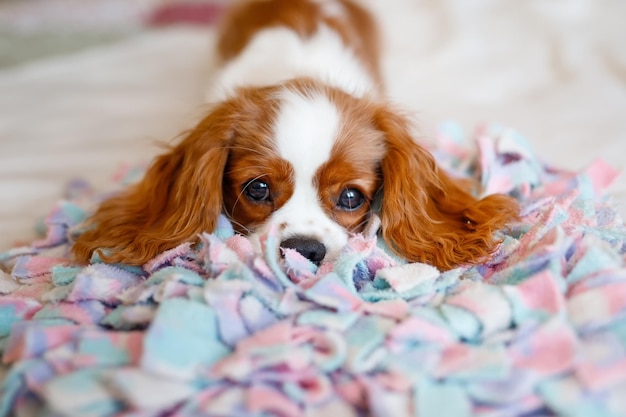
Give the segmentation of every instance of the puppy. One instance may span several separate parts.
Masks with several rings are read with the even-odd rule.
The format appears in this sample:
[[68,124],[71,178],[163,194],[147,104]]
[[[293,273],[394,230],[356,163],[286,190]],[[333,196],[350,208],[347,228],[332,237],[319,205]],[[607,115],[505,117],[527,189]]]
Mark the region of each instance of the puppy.
[[95,250],[106,249],[106,254],[98,252],[105,261],[141,265],[161,252],[184,242],[197,240],[198,233],[214,231],[220,214],[228,215],[237,231],[250,236],[255,242],[272,228],[279,234],[282,248],[293,248],[316,264],[336,258],[351,235],[362,231],[372,212],[375,198],[380,199],[381,236],[395,253],[408,260],[429,263],[441,269],[482,261],[494,251],[498,243],[492,234],[517,216],[516,201],[504,195],[491,195],[479,200],[440,169],[430,154],[413,140],[409,121],[384,101],[379,63],[379,38],[373,17],[351,0],[262,0],[245,2],[233,8],[225,18],[215,46],[220,64],[211,91],[212,109],[180,143],[154,161],[142,181],[103,203],[88,221],[88,230],[77,238],[73,250],[78,259],[87,262]]

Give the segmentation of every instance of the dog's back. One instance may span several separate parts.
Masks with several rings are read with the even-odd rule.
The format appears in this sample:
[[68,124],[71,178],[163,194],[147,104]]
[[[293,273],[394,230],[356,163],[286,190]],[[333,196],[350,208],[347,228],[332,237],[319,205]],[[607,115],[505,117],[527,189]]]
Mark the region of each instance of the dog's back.
[[244,2],[232,8],[224,18],[218,37],[216,49],[220,64],[215,74],[209,96],[210,101],[222,100],[229,91],[241,86],[262,86],[271,85],[297,77],[311,77],[358,96],[368,93],[378,93],[382,89],[379,65],[379,39],[375,22],[367,11],[349,0],[258,0]]

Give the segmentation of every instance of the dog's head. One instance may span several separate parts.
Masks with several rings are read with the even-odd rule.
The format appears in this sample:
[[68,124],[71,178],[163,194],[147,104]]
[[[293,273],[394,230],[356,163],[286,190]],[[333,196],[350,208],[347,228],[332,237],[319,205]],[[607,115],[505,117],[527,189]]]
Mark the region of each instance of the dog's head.
[[282,248],[294,248],[315,263],[336,257],[351,235],[362,231],[370,215],[374,198],[381,190],[383,194],[380,212],[383,237],[397,254],[410,260],[430,263],[442,269],[482,260],[495,249],[494,232],[516,216],[516,205],[509,197],[494,195],[478,200],[440,170],[429,153],[412,140],[408,121],[387,106],[365,98],[356,98],[310,79],[299,79],[271,87],[240,89],[229,99],[220,103],[176,146],[156,159],[142,180],[124,192],[104,202],[89,221],[89,229],[76,240],[74,251],[80,259],[86,260],[99,248],[110,249],[106,261],[140,265],[160,252],[184,242],[196,240],[199,233],[213,231],[222,212],[229,217],[237,231],[257,238],[273,227],[279,235]]

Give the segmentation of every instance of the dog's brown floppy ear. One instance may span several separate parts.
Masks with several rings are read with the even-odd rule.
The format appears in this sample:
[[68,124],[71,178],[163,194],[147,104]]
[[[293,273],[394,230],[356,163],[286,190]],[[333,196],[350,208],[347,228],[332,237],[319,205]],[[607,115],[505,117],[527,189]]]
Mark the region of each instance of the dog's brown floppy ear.
[[431,264],[442,270],[450,269],[459,265],[477,263],[484,260],[495,250],[499,243],[492,234],[518,217],[518,206],[514,199],[504,195],[491,195],[481,199],[474,198],[460,183],[453,180],[439,168],[431,154],[412,140],[407,120],[385,109],[379,109],[375,117],[376,126],[386,135],[387,151],[382,163],[383,191],[381,216],[383,237],[393,251],[408,260]]
[[159,253],[187,241],[195,241],[199,232],[214,230],[222,207],[222,182],[224,167],[228,157],[228,147],[232,134],[232,105],[227,102],[216,108],[206,117],[175,147],[155,160],[141,181],[120,194],[105,201],[87,222],[87,230],[77,238],[72,250],[79,261],[88,262],[94,251],[103,250],[98,252],[101,258],[107,262],[119,262],[131,265],[142,265]]

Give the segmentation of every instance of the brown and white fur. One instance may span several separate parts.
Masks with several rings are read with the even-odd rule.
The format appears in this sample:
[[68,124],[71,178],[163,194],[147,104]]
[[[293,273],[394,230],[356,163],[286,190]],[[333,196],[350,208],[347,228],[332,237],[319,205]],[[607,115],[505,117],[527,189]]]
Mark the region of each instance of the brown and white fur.
[[74,252],[79,260],[87,261],[97,249],[107,248],[106,261],[140,265],[165,250],[187,241],[196,241],[199,233],[214,231],[221,212],[230,218],[238,232],[249,235],[255,242],[272,227],[280,233],[281,247],[296,249],[316,264],[336,258],[352,234],[362,232],[372,212],[374,198],[382,194],[379,212],[382,236],[394,252],[408,260],[429,263],[442,269],[479,262],[489,256],[498,244],[492,234],[517,216],[517,205],[511,198],[496,194],[479,199],[471,195],[466,184],[453,180],[437,166],[432,156],[412,139],[410,122],[384,100],[379,64],[379,38],[373,16],[350,0],[260,0],[244,2],[232,9],[223,22],[216,47],[220,62],[210,94],[212,109],[180,143],[155,160],[142,181],[102,204],[88,222],[89,229],[75,241]]

